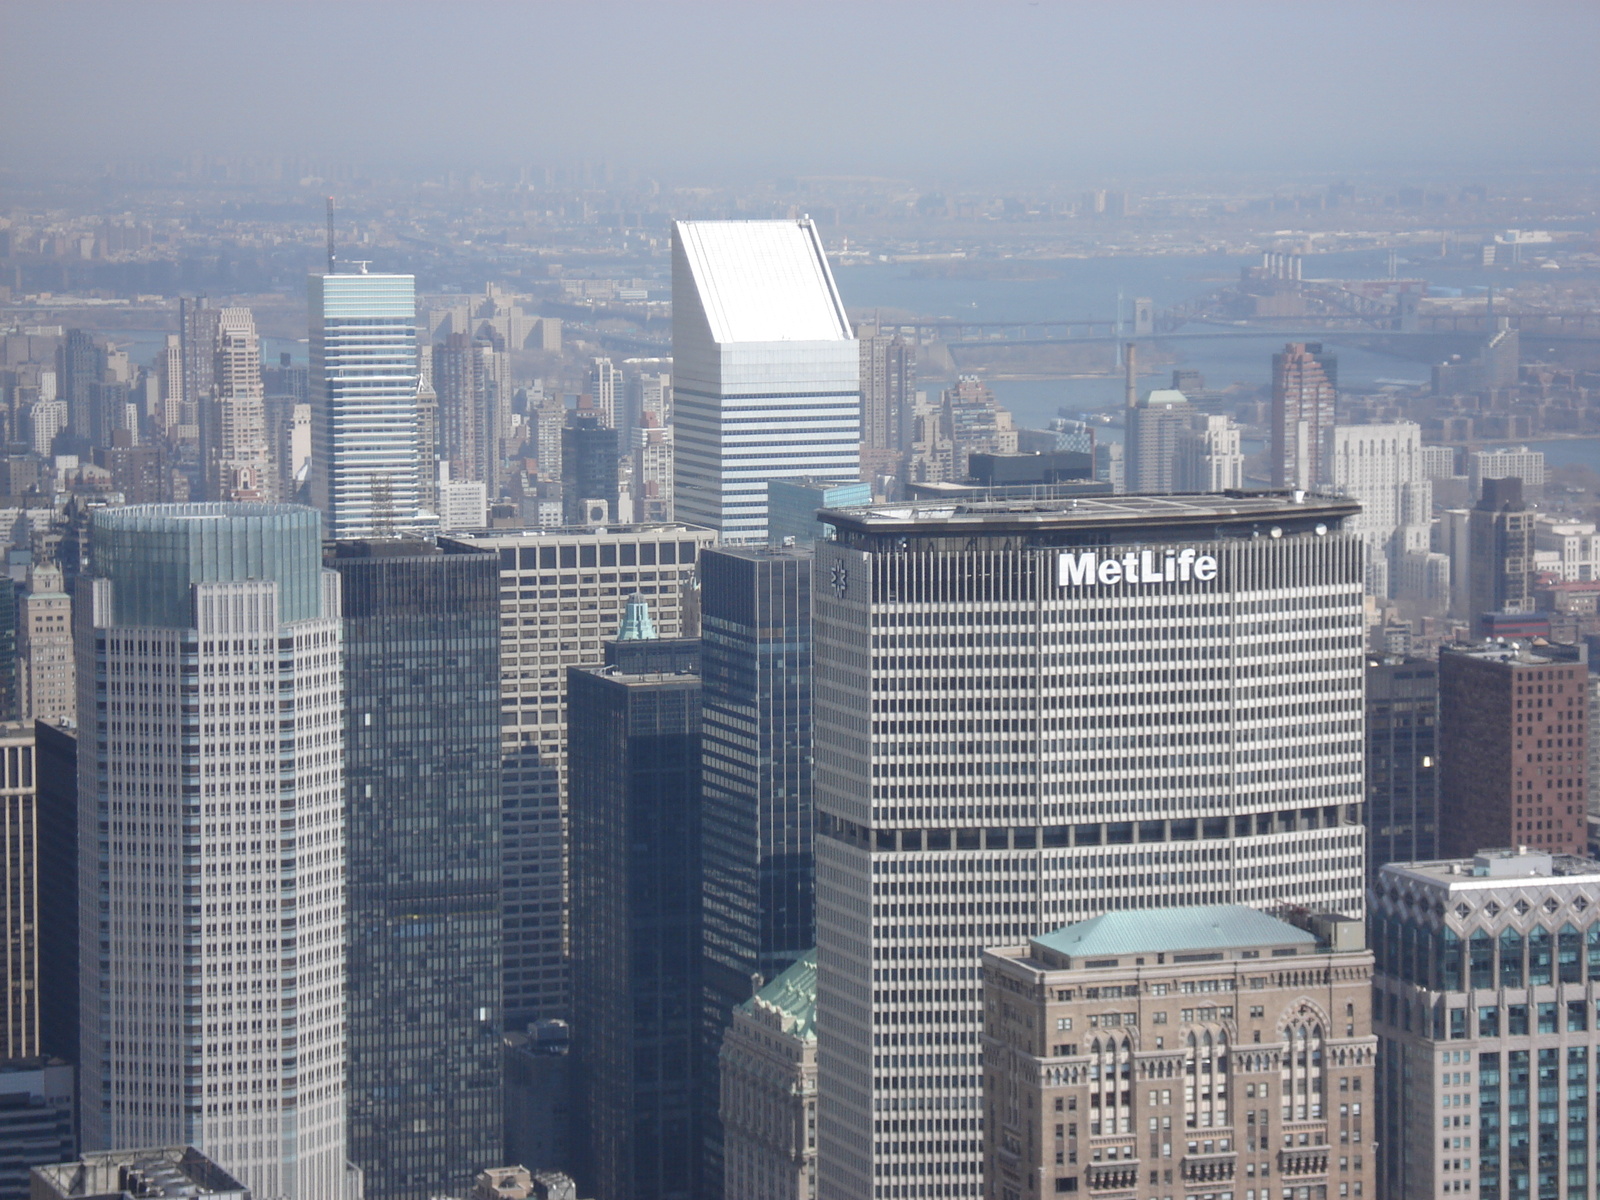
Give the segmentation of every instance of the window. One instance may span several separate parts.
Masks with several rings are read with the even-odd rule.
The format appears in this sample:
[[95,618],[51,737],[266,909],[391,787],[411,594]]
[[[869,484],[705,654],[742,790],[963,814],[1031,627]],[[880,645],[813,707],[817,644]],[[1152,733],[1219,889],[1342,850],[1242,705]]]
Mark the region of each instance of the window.
[[1057,1031],[1070,1031],[1072,1028],[1072,1018],[1068,1017],[1062,1017],[1057,1019],[1056,1024]]

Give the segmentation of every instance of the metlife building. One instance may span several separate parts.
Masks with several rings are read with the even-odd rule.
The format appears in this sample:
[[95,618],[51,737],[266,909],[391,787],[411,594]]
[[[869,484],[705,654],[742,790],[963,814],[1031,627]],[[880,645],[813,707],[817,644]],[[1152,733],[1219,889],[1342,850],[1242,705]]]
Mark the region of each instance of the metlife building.
[[931,502],[828,512],[838,540],[818,544],[814,580],[816,876],[819,996],[819,1194],[824,1200],[981,1195],[979,953],[1109,910],[1234,903],[1270,910],[1293,905],[1360,916],[1363,884],[1363,562],[1361,541],[1345,529],[1359,506],[1348,500],[1288,493],[1118,497],[1039,502]]

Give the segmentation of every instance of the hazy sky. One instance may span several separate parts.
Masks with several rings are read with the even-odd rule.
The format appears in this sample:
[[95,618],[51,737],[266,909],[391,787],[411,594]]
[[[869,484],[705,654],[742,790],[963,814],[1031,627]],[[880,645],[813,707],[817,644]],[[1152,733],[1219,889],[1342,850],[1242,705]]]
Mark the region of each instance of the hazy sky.
[[1175,169],[1346,171],[1596,165],[1600,148],[1600,2],[1527,2],[1115,2],[698,2],[356,2],[0,1],[0,155],[13,164],[214,151],[352,153],[366,159],[491,165],[600,159],[659,173],[674,182],[750,174],[874,173],[969,180],[991,173],[1074,180]]

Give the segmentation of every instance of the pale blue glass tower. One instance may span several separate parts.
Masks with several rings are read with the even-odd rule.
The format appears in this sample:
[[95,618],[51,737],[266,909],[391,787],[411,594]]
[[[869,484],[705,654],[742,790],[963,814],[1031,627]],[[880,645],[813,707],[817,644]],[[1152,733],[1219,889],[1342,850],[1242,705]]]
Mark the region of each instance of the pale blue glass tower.
[[328,534],[335,539],[381,535],[426,524],[421,509],[420,425],[416,396],[419,375],[415,323],[415,279],[410,274],[316,274],[310,277],[310,392],[313,422],[312,501],[324,513]]

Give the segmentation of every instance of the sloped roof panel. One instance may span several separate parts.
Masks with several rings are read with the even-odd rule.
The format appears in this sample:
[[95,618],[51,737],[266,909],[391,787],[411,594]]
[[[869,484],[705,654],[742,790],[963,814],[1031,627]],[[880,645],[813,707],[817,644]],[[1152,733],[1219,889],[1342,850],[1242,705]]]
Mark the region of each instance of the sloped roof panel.
[[716,343],[851,340],[852,334],[814,224],[804,220],[755,220],[747,221],[677,221],[676,236],[695,283],[698,300]]

